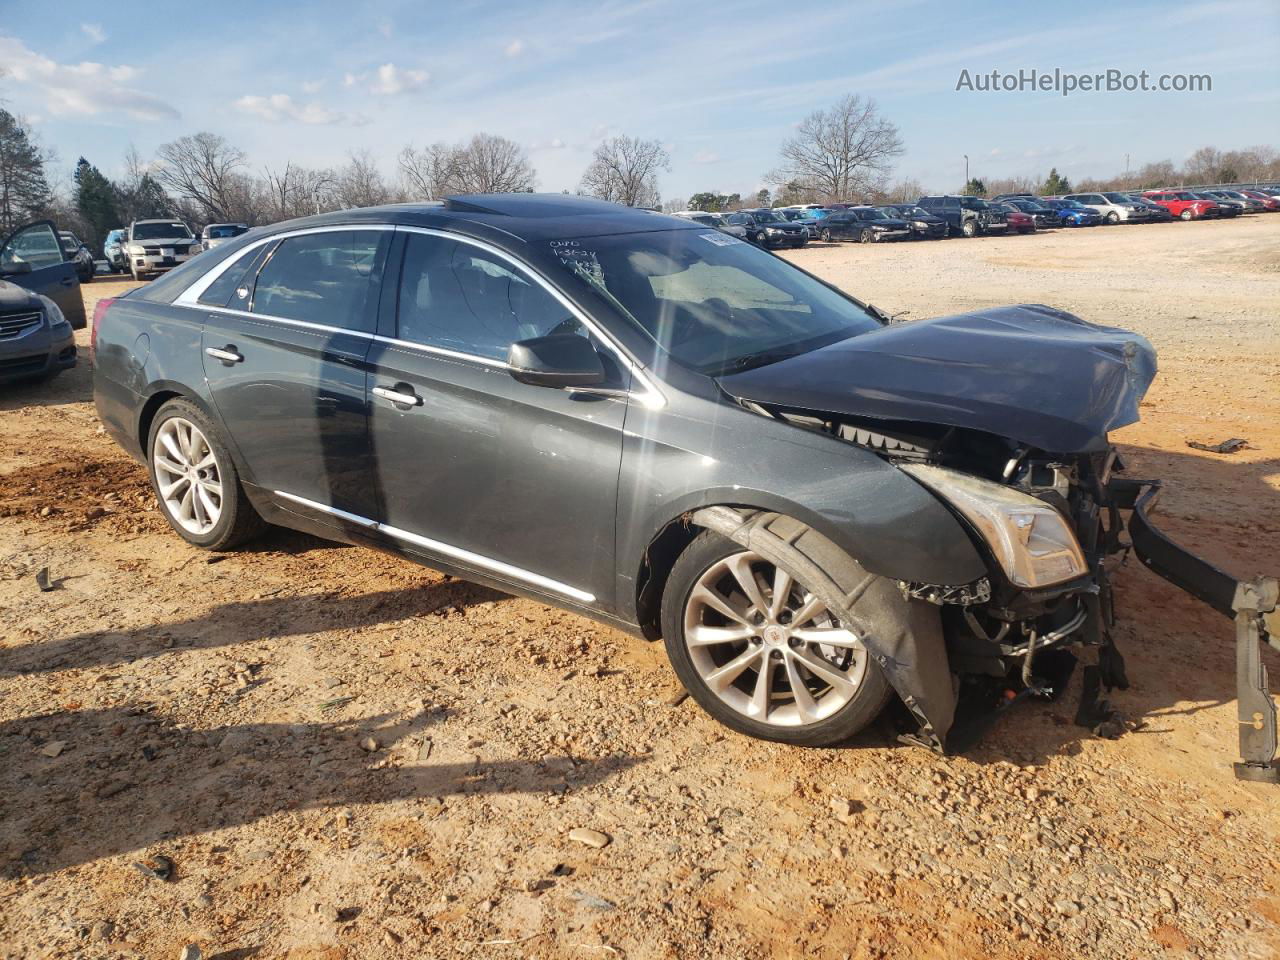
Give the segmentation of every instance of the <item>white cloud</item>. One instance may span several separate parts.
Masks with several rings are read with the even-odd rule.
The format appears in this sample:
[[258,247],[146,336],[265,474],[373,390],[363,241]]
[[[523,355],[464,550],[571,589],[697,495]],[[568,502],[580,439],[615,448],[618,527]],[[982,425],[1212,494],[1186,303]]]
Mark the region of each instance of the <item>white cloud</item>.
[[419,89],[427,83],[429,76],[425,71],[399,68],[392,63],[386,63],[379,67],[375,77],[369,88],[370,92],[383,95],[395,95]]
[[35,52],[15,38],[0,35],[0,62],[15,82],[31,86],[36,95],[43,98],[49,113],[56,116],[72,114],[87,115],[120,112],[141,120],[177,119],[181,114],[169,103],[143,91],[128,87],[128,82],[139,75],[139,71],[128,65],[109,66],[88,60],[75,64],[62,64]]
[[274,123],[293,121],[310,125],[360,125],[370,122],[365,117],[332,110],[318,103],[298,103],[288,94],[278,93],[266,96],[246,95],[236,100],[232,106],[240,112]]
[[301,88],[304,93],[310,94],[314,94],[320,91],[325,86],[325,81],[321,80],[305,81],[301,83]]
[[505,45],[504,52],[507,57],[516,57],[523,53],[525,46],[524,42],[518,38]]
[[719,154],[713,151],[702,150],[694,154],[692,161],[697,164],[711,164],[718,163],[721,159]]
[[91,42],[94,45],[104,43],[107,37],[102,26],[98,24],[85,22],[80,24],[80,29]]

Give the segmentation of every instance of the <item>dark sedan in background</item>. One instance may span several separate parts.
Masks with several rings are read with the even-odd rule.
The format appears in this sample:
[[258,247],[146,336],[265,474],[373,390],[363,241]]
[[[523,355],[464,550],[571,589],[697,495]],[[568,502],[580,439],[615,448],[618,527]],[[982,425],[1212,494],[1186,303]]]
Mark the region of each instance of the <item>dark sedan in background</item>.
[[49,299],[5,279],[0,272],[0,384],[49,377],[76,365],[77,355],[73,330],[59,308]]
[[877,208],[887,217],[907,222],[911,229],[911,237],[919,239],[944,239],[947,235],[947,222],[912,203],[883,205]]
[[999,202],[1006,204],[1031,217],[1037,229],[1048,229],[1061,226],[1061,221],[1057,212],[1033,197],[1017,196],[1012,196]]
[[766,249],[804,246],[810,238],[809,230],[801,224],[788,220],[778,211],[767,208],[741,210],[727,216],[728,223],[741,226],[745,229],[748,241]]
[[908,238],[912,233],[912,226],[905,220],[889,217],[876,208],[868,206],[856,206],[836,211],[824,220],[819,228],[819,235],[825,242],[847,240],[869,243]]

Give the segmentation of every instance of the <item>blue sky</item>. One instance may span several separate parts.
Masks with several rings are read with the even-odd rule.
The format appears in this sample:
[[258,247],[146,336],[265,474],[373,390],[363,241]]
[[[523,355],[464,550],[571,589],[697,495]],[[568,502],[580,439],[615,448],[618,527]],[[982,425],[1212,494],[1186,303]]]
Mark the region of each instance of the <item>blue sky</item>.
[[[462,139],[483,130],[507,136],[528,148],[543,190],[572,189],[598,140],[618,132],[661,139],[672,151],[672,170],[662,177],[663,196],[754,189],[777,161],[778,147],[804,115],[849,91],[872,97],[900,129],[908,150],[895,171],[937,190],[961,185],[966,152],[975,176],[1043,175],[1052,166],[1071,176],[1103,175],[1163,158],[1179,162],[1196,147],[1280,144],[1280,2],[1260,0],[1133,4],[1084,0],[1067,4],[888,2],[785,3],[752,1],[702,4],[679,0],[448,2],[175,3],[138,7],[64,0],[52,7],[23,0],[0,0],[0,102],[31,120],[66,172],[81,153],[113,175],[130,143],[148,158],[159,144],[202,128],[222,134],[247,151],[255,170],[292,160],[313,167],[340,163],[352,149],[369,150],[389,175],[402,145]],[[957,93],[959,72],[1056,68],[1083,73],[1106,70],[1212,74],[1210,93]]]

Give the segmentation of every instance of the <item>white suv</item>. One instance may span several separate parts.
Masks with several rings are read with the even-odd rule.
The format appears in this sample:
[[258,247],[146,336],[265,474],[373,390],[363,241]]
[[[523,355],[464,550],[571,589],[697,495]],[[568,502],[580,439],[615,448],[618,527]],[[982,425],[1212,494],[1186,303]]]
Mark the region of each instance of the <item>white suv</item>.
[[127,262],[134,279],[139,280],[168,270],[188,260],[201,250],[199,243],[185,223],[175,219],[149,219],[132,222],[123,243]]
[[1073,200],[1098,212],[1107,223],[1114,224],[1124,221],[1144,221],[1150,218],[1150,212],[1141,205],[1135,203],[1124,194],[1112,192],[1113,193],[1083,193],[1068,195],[1063,199]]

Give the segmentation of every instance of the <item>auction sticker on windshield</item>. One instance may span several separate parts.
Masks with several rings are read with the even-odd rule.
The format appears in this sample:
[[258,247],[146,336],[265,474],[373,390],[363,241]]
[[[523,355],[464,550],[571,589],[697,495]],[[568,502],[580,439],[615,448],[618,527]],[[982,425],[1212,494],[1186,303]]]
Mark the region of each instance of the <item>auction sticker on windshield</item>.
[[741,242],[739,239],[723,233],[706,233],[698,235],[703,239],[708,241],[718,246],[723,246]]

